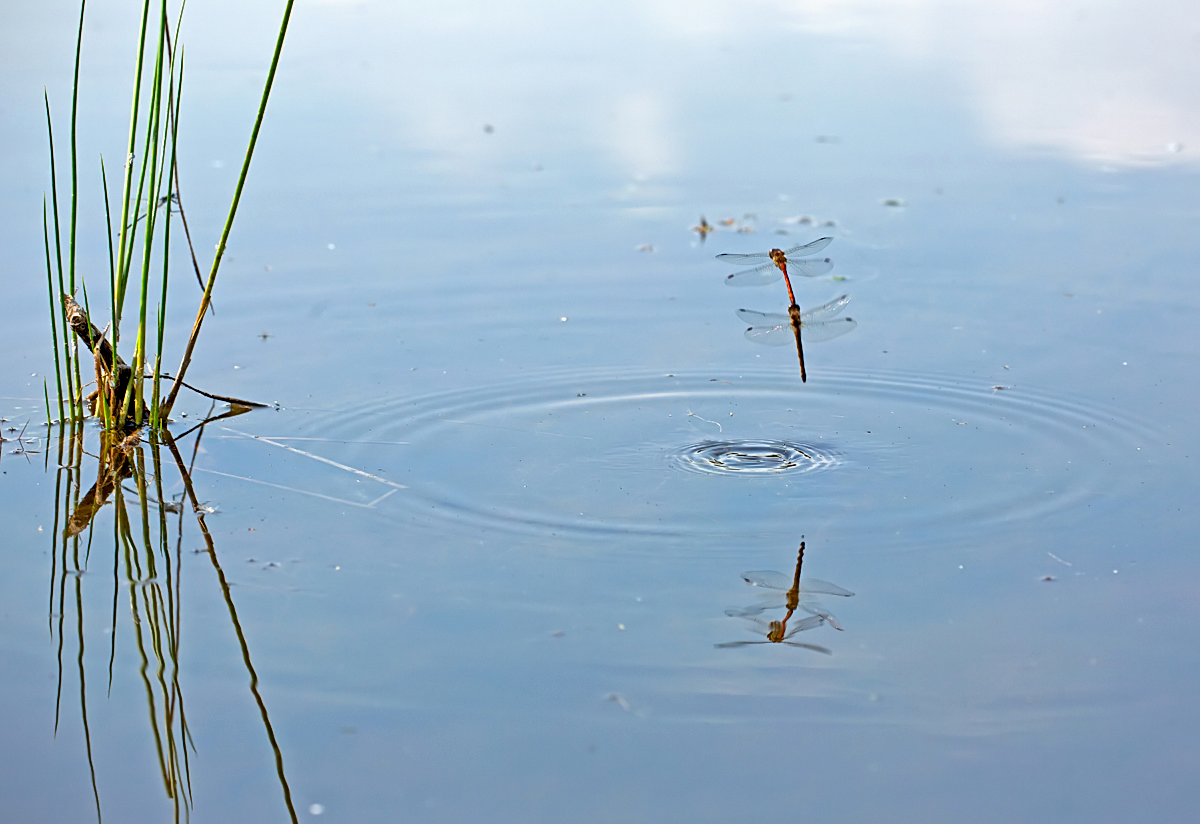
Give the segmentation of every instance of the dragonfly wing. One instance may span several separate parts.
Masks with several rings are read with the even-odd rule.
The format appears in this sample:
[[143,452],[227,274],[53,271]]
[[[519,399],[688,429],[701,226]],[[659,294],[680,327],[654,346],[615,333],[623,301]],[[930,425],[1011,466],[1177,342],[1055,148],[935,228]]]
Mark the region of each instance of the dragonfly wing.
[[847,597],[855,595],[855,593],[824,580],[812,578],[804,578],[801,582],[800,590],[802,593],[825,594]]
[[790,319],[787,315],[779,313],[765,313],[742,308],[737,311],[738,317],[750,324],[756,326],[790,326]]
[[774,603],[765,603],[761,605],[752,605],[744,607],[734,607],[728,608],[724,611],[726,616],[731,617],[746,618],[761,623],[761,620],[756,617],[769,609],[779,608],[785,605],[781,600]]
[[754,268],[730,274],[725,279],[726,284],[732,286],[755,286],[768,284],[777,281],[782,275],[781,271],[772,261]]
[[[806,643],[789,641],[786,640],[781,643],[788,645],[807,649],[828,655],[832,655],[832,651],[827,648],[818,645]],[[762,643],[760,642],[745,642],[748,643]]]
[[760,615],[768,610],[781,608],[785,606],[785,601],[782,595],[777,593],[761,595],[763,599],[759,603],[741,607],[729,608],[725,610],[725,614],[730,617],[738,617],[749,618]]
[[769,253],[756,253],[744,254],[727,253],[717,255],[716,259],[721,261],[738,265],[746,265],[760,263],[765,259],[769,260],[770,256]]
[[771,589],[788,590],[792,587],[793,578],[777,571],[769,570],[743,572],[742,579],[753,586],[770,588]]
[[[788,316],[775,313],[763,313],[745,309],[740,309],[737,313],[740,318],[752,326],[744,333],[747,338],[757,343],[776,346],[782,346],[794,343],[794,334]],[[790,583],[782,588],[788,588]]]
[[798,258],[814,254],[824,249],[833,241],[833,237],[827,236],[806,244],[800,244],[784,251],[785,255],[790,261],[794,256]]
[[715,648],[735,648],[748,645],[753,645],[771,643],[767,641],[736,641],[730,642],[719,643],[714,645]]
[[785,638],[789,638],[793,635],[803,631],[813,629],[819,626],[827,620],[823,614],[813,614],[795,623],[789,625]]
[[827,321],[821,321],[810,324],[802,324],[802,331],[803,341],[812,343],[827,341],[845,335],[858,326],[857,322],[850,318],[837,318]]
[[790,325],[781,325],[772,327],[753,327],[746,330],[745,337],[753,342],[773,346],[783,346],[794,345],[794,332]]
[[842,312],[851,299],[849,295],[843,295],[835,299],[812,309],[801,313],[801,320],[802,324],[806,324],[811,321],[819,321],[834,317]]
[[804,621],[811,621],[815,620],[817,624],[823,623],[827,623],[835,629],[841,631],[843,628],[835,617],[826,609],[818,603],[809,602],[799,604],[800,608],[812,614],[808,617]]
[[750,616],[743,616],[755,626],[746,626],[748,630],[757,634],[764,634],[772,631],[772,623],[762,619]]
[[820,259],[794,260],[789,257],[788,264],[789,274],[807,277],[816,277],[827,273],[834,268],[833,262],[828,258]]

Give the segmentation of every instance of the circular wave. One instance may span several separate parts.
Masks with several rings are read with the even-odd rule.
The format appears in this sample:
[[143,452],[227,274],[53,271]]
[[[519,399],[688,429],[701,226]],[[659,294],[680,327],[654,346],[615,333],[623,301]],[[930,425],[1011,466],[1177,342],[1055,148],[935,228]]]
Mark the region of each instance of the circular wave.
[[[718,379],[708,374],[655,374],[595,370],[533,374],[522,379],[408,398],[382,399],[334,413],[296,413],[297,435],[316,436],[306,450],[404,489],[380,496],[374,508],[474,527],[516,529],[540,534],[653,535],[794,535],[820,525],[893,536],[924,529],[982,525],[1041,516],[1110,492],[1126,479],[1147,432],[1114,411],[1021,387],[1001,390],[970,378],[827,370],[818,381],[799,386],[790,370],[746,372]],[[364,502],[378,493],[359,476]]]
[[674,452],[677,464],[688,470],[721,474],[727,473],[776,474],[809,472],[834,466],[837,460],[833,453],[815,445],[775,440],[710,440],[684,446]]

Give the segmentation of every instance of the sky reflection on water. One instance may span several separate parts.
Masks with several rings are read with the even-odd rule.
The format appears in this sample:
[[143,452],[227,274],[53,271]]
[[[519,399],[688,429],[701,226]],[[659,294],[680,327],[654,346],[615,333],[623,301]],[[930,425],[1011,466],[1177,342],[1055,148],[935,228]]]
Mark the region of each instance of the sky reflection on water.
[[[719,3],[469,3],[300,2],[193,380],[212,391],[281,404],[210,428],[193,475],[230,589],[220,589],[193,525],[179,546],[180,676],[192,737],[193,820],[287,820],[275,760],[226,603],[233,601],[299,812],[341,821],[716,821],[803,815],[835,821],[1189,821],[1195,818],[1197,589],[1194,436],[1198,245],[1195,165],[1200,142],[1200,11],[1187,4]],[[71,576],[52,556],[54,457],[15,455],[8,440],[0,457],[0,523],[12,560],[0,589],[4,749],[0,767],[0,820],[87,820],[94,812],[80,709],[73,591],[80,591],[90,732],[104,817],[138,822],[168,819],[129,610],[118,610],[112,692],[105,692],[114,596],[111,505],[101,510],[83,575]],[[19,5],[0,37],[0,195],[6,205],[0,416],[23,426],[48,369],[38,203],[45,181],[40,84],[65,122],[71,4]],[[269,3],[189,7],[184,193],[194,235],[213,239],[227,202],[280,9]],[[715,255],[783,248],[830,233],[833,272],[794,284],[805,308],[850,293],[856,330],[807,353],[809,383],[799,384],[794,352],[753,346],[735,310],[785,311],[783,284],[734,291]],[[829,656],[772,643],[718,650],[745,633],[723,610],[746,601],[745,570],[789,570],[805,535],[805,572],[857,593],[828,625],[793,636],[830,649]],[[85,47],[83,158],[120,154],[133,11],[94,2]],[[717,442],[820,446],[830,465],[794,474],[684,472],[680,457]],[[89,274],[106,266],[96,168],[81,165],[82,260]],[[185,284],[171,300],[171,322],[185,329],[193,298]],[[61,729],[53,728],[60,641],[66,651]],[[702,215],[718,229],[703,240],[692,230]]]

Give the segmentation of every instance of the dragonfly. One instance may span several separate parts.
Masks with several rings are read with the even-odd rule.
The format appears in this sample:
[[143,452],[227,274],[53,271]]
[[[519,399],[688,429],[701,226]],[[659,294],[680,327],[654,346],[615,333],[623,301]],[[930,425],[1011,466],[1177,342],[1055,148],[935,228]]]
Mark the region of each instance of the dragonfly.
[[806,255],[812,255],[822,250],[833,241],[833,237],[824,237],[806,244],[798,245],[786,250],[773,249],[768,252],[747,254],[717,254],[717,260],[738,265],[751,265],[753,268],[726,276],[726,284],[733,286],[746,286],[763,285],[774,282],[782,276],[785,281],[791,304],[796,303],[789,275],[789,265],[792,274],[807,277],[815,277],[830,271],[834,267],[829,258],[806,259]]
[[780,643],[831,655],[832,651],[825,647],[819,645],[789,640],[798,633],[819,626],[826,621],[820,615],[810,615],[788,626],[793,613],[789,612],[782,621],[766,621],[756,618],[751,619],[765,636],[765,641],[739,641],[719,643],[714,646],[718,648],[732,648],[755,644]]
[[736,312],[742,320],[750,324],[744,335],[752,341],[769,345],[786,345],[794,339],[799,358],[802,381],[806,381],[806,372],[801,333],[811,342],[820,342],[830,340],[848,333],[857,327],[857,322],[848,317],[844,318],[837,317],[850,301],[850,295],[843,295],[831,301],[803,313],[794,301],[789,307],[788,314],[759,312],[741,308]]
[[[850,598],[854,593],[830,582],[814,578],[800,579],[806,543],[802,540],[798,553],[794,572],[791,577],[773,570],[743,572],[742,578],[751,585],[779,591],[769,595],[757,604],[742,608],[730,608],[725,611],[727,616],[747,618],[757,625],[760,631],[765,630],[766,641],[731,642],[716,645],[721,648],[766,643],[786,643],[830,654],[824,647],[787,640],[797,633],[826,623],[838,630],[843,629],[832,614],[811,598],[818,593]],[[786,606],[786,614],[782,620],[766,621],[756,616],[767,610]],[[788,626],[797,608],[810,614]]]
[[[814,614],[822,614],[821,610],[808,608],[820,605],[800,603],[816,595],[823,594],[844,597],[852,597],[854,593],[831,582],[810,577],[800,580],[806,543],[803,539],[798,551],[794,573],[790,576],[773,570],[748,571],[742,574],[743,580],[752,586],[775,590],[779,592],[766,594],[759,604],[741,609],[736,614],[740,616],[756,615],[766,610],[785,606],[789,611],[799,607]],[[836,628],[841,629],[830,615],[824,614],[826,621]]]

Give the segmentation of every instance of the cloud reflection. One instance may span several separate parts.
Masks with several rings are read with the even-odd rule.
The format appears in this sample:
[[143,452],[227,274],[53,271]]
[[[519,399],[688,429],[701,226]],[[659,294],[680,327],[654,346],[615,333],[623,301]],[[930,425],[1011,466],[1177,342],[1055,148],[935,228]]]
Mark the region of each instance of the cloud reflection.
[[[804,57],[820,44],[844,47],[849,58],[864,64],[866,78],[916,74],[912,95],[951,93],[950,106],[965,107],[986,141],[1006,150],[1047,150],[1081,160],[1120,164],[1192,161],[1200,144],[1200,6],[1173,0],[1109,3],[1104,7],[1023,0],[1003,4],[952,0],[779,0],[745,5],[703,0],[652,0],[612,4],[523,2],[495,6],[471,1],[415,7],[381,3],[348,4],[327,0],[313,11],[324,34],[353,41],[356,54],[368,55],[374,70],[354,82],[415,148],[455,153],[447,167],[472,172],[489,165],[499,150],[541,160],[561,139],[591,152],[628,176],[675,173],[689,164],[685,151],[720,101],[741,105],[734,95],[740,87],[752,96],[790,75],[799,83],[846,82],[838,97],[849,109],[867,105],[853,84],[865,78],[803,78]],[[483,122],[496,123],[497,136],[520,135],[506,150],[481,148],[477,137]],[[299,49],[329,48],[327,39],[315,40],[310,35]],[[945,78],[936,91],[920,78]]]

